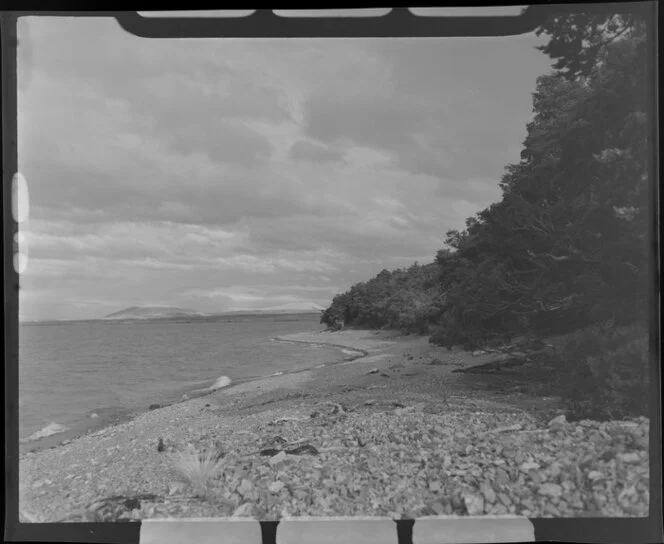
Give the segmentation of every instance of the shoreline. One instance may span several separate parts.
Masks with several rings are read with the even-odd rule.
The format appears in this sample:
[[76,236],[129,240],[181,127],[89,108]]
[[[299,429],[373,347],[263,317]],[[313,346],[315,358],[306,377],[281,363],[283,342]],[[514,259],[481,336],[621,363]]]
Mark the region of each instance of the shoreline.
[[[128,421],[85,435],[57,447],[20,456],[19,507],[24,519],[47,522],[133,519],[250,516],[264,521],[286,515],[351,516],[471,514],[567,517],[593,508],[581,502],[548,504],[526,480],[502,480],[496,487],[510,503],[484,501],[481,513],[476,505],[475,470],[495,475],[485,456],[499,455],[495,463],[514,467],[508,474],[520,474],[519,465],[534,458],[540,463],[575,467],[606,441],[607,447],[617,432],[640,432],[641,446],[628,469],[638,471],[628,478],[647,481],[647,421],[590,423],[580,426],[566,423],[555,432],[529,409],[524,397],[499,396],[476,388],[454,369],[489,360],[429,345],[427,337],[401,336],[383,331],[349,330],[334,334],[335,347],[367,353],[349,361],[242,383],[195,398],[143,413]],[[223,472],[203,498],[195,496],[178,475],[172,456],[191,447],[223,451]],[[283,442],[308,446],[314,454],[287,455],[277,463],[278,455],[258,453]],[[606,504],[597,506],[601,516],[627,516],[631,510],[622,508],[617,491]],[[133,511],[114,503],[113,512],[101,514],[113,497],[140,500],[141,508]],[[286,341],[321,343],[321,331],[284,335]],[[615,461],[595,460],[597,471],[615,470]],[[538,411],[548,414],[555,403],[538,398]],[[471,498],[441,504],[440,494],[454,498],[469,492]],[[432,478],[447,474],[440,484],[428,484],[420,477]],[[647,505],[637,501],[632,511],[647,514]],[[531,498],[521,504],[517,498],[526,491]],[[551,455],[551,446],[568,460]],[[478,453],[505,450],[505,454]],[[421,463],[432,467],[422,472]],[[163,440],[165,451],[156,447]]]
[[[335,348],[339,350],[350,350],[358,354],[351,357],[342,357],[338,360],[320,365],[281,373],[235,380],[231,381],[228,385],[214,389],[195,389],[185,393],[181,398],[161,403],[152,403],[143,409],[134,410],[126,409],[124,414],[105,421],[96,422],[90,420],[83,428],[73,429],[69,428],[37,439],[30,440],[29,437],[19,440],[19,457],[31,453],[35,453],[68,444],[72,441],[97,432],[101,430],[131,421],[145,413],[209,396],[222,390],[229,391],[246,383],[261,381],[294,374],[311,371],[320,368],[341,364],[359,359],[368,355],[368,351],[343,344],[292,339],[290,337],[305,334],[326,334],[326,330],[284,335],[274,337],[270,339],[278,342],[302,344]],[[156,404],[159,408],[148,408]],[[54,421],[40,430],[50,426]]]

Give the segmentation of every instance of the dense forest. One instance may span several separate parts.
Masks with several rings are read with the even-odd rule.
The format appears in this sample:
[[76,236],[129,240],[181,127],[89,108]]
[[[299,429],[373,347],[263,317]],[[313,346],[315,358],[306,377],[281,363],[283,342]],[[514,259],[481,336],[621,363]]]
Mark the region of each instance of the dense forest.
[[[553,72],[538,78],[533,97],[533,117],[528,126],[519,163],[508,165],[499,181],[503,198],[467,220],[464,231],[449,230],[432,263],[393,271],[387,270],[335,297],[320,319],[332,329],[344,327],[393,328],[412,333],[429,334],[431,343],[468,350],[513,348],[544,365],[554,365],[559,394],[565,397],[577,415],[610,417],[648,413],[650,252],[651,244],[648,113],[650,94],[645,20],[635,11],[617,15],[597,12],[554,15],[536,31],[550,39],[541,50],[555,60]],[[554,348],[546,342],[553,337],[565,339]]]

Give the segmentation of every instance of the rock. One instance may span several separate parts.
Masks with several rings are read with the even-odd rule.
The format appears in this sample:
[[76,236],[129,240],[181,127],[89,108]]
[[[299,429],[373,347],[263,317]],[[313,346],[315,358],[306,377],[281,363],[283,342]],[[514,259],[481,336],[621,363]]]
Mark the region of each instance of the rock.
[[513,504],[510,498],[506,493],[500,492],[496,494],[498,495],[497,496],[500,501],[505,507],[508,507]]
[[158,409],[162,406],[159,404],[152,404],[149,406],[149,410],[153,410]]
[[428,486],[430,491],[435,492],[437,492],[441,490],[441,486],[440,482],[436,481],[432,481],[431,483],[430,481]]
[[545,504],[543,509],[544,513],[548,514],[555,517],[562,517],[562,515],[560,511],[552,504],[550,503],[546,503],[548,504]]
[[157,447],[157,451],[159,452],[163,452],[165,449],[165,445],[163,439],[164,438],[159,438],[159,441]]
[[484,481],[480,486],[480,490],[486,501],[493,504],[496,500],[496,493],[488,482]]
[[510,482],[510,478],[508,474],[505,470],[501,468],[497,468],[495,472],[495,478],[496,482],[502,485],[508,485]]
[[603,474],[601,472],[597,471],[590,471],[588,474],[588,480],[589,478],[592,482],[593,481],[603,478]]
[[540,486],[538,490],[538,494],[553,497],[560,497],[563,493],[562,487],[560,485],[552,483],[545,483]]
[[565,429],[567,427],[568,423],[564,414],[562,414],[549,421],[548,426],[552,431],[557,431]]
[[486,351],[482,350],[477,350],[472,352],[472,356],[475,357],[483,355],[487,353]]
[[519,467],[520,471],[524,473],[528,473],[531,470],[538,470],[540,469],[540,465],[538,463],[534,462],[523,462]]
[[622,453],[617,455],[616,458],[621,461],[627,464],[634,464],[640,462],[640,457],[638,453],[634,452],[629,452],[627,453]]
[[285,451],[280,451],[280,452],[270,458],[269,462],[270,466],[274,467],[278,465],[286,460],[287,456]]
[[278,453],[282,451],[282,450],[274,448],[265,448],[267,449],[262,449],[259,453],[259,455],[264,456],[268,456],[272,457],[277,455]]
[[385,373],[381,373],[380,376],[383,377],[388,378],[390,377],[389,374]]
[[311,418],[316,418],[320,417],[321,413],[321,412],[316,410],[316,411],[311,412],[310,417]]
[[443,504],[439,502],[436,502],[431,505],[431,509],[438,515],[444,515],[446,512],[445,508]]
[[367,372],[367,375],[379,373],[379,369],[377,368],[373,368]]
[[280,481],[275,481],[269,485],[268,490],[272,493],[277,493],[282,489],[284,488],[284,483]]
[[242,496],[246,496],[253,490],[253,486],[251,482],[247,479],[242,479],[241,484],[237,487],[236,491]]
[[366,406],[371,406],[376,404],[376,400],[374,399],[369,399],[363,402],[365,403],[362,403]]
[[473,516],[476,515],[480,515],[484,513],[484,496],[472,493],[465,493],[463,496],[463,500],[469,515]]
[[246,502],[241,505],[233,512],[232,517],[247,517],[251,516],[254,504],[250,502]]

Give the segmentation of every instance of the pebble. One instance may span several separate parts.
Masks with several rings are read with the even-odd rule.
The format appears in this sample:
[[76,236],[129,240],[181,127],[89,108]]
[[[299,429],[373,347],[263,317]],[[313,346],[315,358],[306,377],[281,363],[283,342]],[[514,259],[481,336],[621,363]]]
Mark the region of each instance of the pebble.
[[562,495],[563,491],[561,486],[557,484],[551,483],[545,483],[539,487],[538,492],[539,494],[548,496],[553,497],[559,497]]
[[268,488],[271,493],[277,493],[282,489],[284,488],[284,483],[280,481],[276,481],[272,483],[271,483]]
[[463,497],[464,503],[469,515],[480,515],[484,513],[484,497],[481,495],[470,493],[466,493]]
[[564,430],[568,425],[565,414],[562,414],[552,419],[548,424],[549,429],[556,431]]
[[495,492],[491,486],[486,480],[480,485],[480,490],[486,501],[493,504],[496,500],[496,496]]
[[630,452],[626,453],[622,453],[617,455],[617,459],[625,463],[629,464],[638,463],[640,460],[640,456],[635,452]]
[[280,464],[286,461],[287,459],[287,455],[285,451],[280,451],[280,452],[270,458],[269,461],[270,466],[275,467]]
[[232,517],[247,517],[251,515],[254,504],[250,502],[246,502],[241,505],[233,512]]
[[591,479],[589,480],[594,481],[602,478],[603,476],[603,474],[601,472],[592,470],[588,474],[588,479]]

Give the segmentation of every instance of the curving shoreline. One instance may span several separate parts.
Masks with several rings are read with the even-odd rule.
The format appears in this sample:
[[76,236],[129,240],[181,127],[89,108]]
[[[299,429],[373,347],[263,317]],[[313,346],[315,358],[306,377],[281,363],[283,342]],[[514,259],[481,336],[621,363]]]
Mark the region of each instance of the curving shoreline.
[[[550,517],[570,517],[595,508],[601,516],[643,515],[648,506],[642,495],[625,498],[616,486],[603,490],[607,502],[593,506],[595,490],[574,484],[576,467],[583,461],[585,479],[593,470],[610,475],[645,486],[648,478],[647,421],[549,425],[523,408],[523,401],[493,396],[482,389],[473,390],[455,368],[477,364],[478,358],[433,347],[423,337],[404,337],[367,331],[344,331],[333,336],[336,346],[367,353],[348,364],[337,364],[242,383],[199,397],[141,414],[131,420],[83,436],[58,447],[20,456],[19,507],[24,519],[38,521],[95,521],[113,496],[141,501],[138,511],[115,504],[104,520],[160,518],[225,517],[235,514],[263,519],[278,519],[281,515],[350,516],[459,514],[515,514]],[[211,483],[210,498],[197,498],[177,480],[172,454],[188,448],[220,447],[225,452],[223,476]],[[316,454],[288,455],[283,460],[258,454],[261,448],[270,448],[276,438],[313,447]],[[541,463],[541,473],[551,479],[543,489],[556,495],[565,485],[571,501],[543,495],[520,467],[525,463]],[[613,447],[617,438],[637,441],[616,453],[623,461],[592,454]],[[285,341],[321,343],[321,332],[286,335]],[[478,489],[474,474],[484,465],[495,493],[485,487]],[[517,480],[510,480],[503,469],[485,467],[492,456],[512,475],[521,474]],[[491,499],[502,492],[502,503],[478,498],[483,492]],[[570,468],[566,482],[558,479]],[[451,504],[441,497],[453,497]],[[157,447],[162,440],[166,450]]]
[[[68,429],[70,428],[34,440],[22,439],[19,443],[20,455],[56,448],[79,438],[96,433],[103,429],[116,426],[134,419],[147,412],[185,403],[195,399],[207,397],[221,391],[233,391],[244,384],[269,380],[289,375],[312,371],[324,367],[319,365],[312,367],[288,371],[282,373],[243,379],[234,380],[227,385],[216,389],[208,388],[198,389],[185,393],[186,397],[162,403],[156,408],[131,411],[117,418],[97,423],[93,421],[81,429]],[[325,330],[316,332],[296,333],[288,335],[276,336],[272,340],[280,342],[322,346],[336,348],[340,350],[349,350],[357,353],[357,355],[340,359],[323,366],[332,366],[357,360],[368,355],[368,350],[356,347],[357,339],[351,338],[345,343],[334,343],[317,341],[312,335],[327,333]],[[306,340],[301,339],[304,335],[310,339]]]

